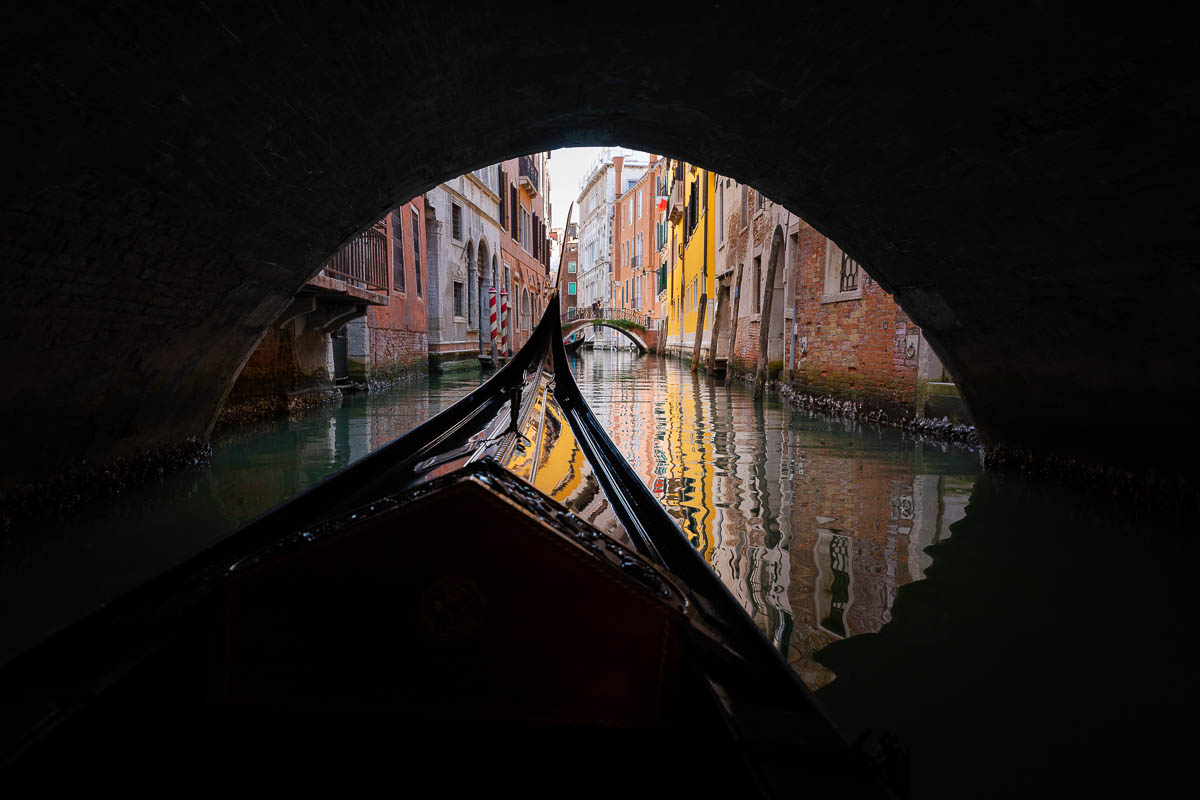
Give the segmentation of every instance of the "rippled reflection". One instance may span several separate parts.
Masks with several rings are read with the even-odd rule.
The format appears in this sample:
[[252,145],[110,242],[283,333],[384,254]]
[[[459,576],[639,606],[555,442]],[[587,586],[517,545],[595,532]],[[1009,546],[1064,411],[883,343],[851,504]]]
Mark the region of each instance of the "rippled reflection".
[[743,386],[717,387],[703,376],[692,375],[681,361],[638,356],[629,351],[585,351],[572,362],[582,392],[615,443],[754,619],[813,689],[825,685],[835,676],[811,656],[833,641],[878,630],[888,621],[898,587],[923,577],[930,558],[923,549],[949,536],[949,526],[962,517],[978,468],[977,455],[963,448],[918,442],[897,433],[814,416],[769,398],[757,403]]

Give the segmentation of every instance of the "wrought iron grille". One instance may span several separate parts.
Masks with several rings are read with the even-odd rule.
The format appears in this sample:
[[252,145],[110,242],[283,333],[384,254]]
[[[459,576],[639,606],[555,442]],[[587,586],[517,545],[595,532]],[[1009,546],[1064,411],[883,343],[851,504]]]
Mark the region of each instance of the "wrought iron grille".
[[533,157],[531,156],[520,156],[518,160],[519,170],[519,177],[527,179],[530,183],[535,191],[540,191],[540,177],[539,170]]
[[840,276],[840,292],[848,292],[857,290],[859,286],[859,265],[844,252],[841,253]]

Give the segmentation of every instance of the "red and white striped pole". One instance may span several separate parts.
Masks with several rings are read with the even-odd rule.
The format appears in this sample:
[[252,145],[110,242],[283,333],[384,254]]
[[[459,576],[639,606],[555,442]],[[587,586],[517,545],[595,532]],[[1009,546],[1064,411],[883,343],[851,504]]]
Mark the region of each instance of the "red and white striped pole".
[[490,334],[491,354],[491,358],[493,366],[497,364],[497,289],[493,285],[489,291]]
[[501,303],[501,315],[500,352],[502,357],[508,357],[508,305],[509,295],[508,290],[505,288],[500,291]]

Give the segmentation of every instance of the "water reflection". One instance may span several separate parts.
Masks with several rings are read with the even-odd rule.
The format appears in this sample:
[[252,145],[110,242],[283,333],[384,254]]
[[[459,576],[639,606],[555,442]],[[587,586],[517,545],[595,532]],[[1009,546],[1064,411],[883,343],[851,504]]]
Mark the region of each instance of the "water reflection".
[[215,439],[211,463],[129,491],[119,502],[77,510],[75,518],[46,520],[38,525],[12,529],[0,537],[0,662],[26,649],[48,633],[92,611],[105,602],[136,587],[243,524],[400,435],[464,396],[485,377],[477,369],[403,384],[389,391],[349,397],[341,407],[316,409],[295,417],[240,429]]
[[899,586],[922,578],[931,561],[923,549],[949,536],[949,526],[962,517],[978,467],[977,455],[966,449],[920,442],[891,431],[865,428],[800,412],[772,399],[757,403],[743,387],[717,387],[678,361],[639,357],[627,351],[584,351],[573,363],[582,392],[615,443],[749,613],[811,687],[820,688],[835,676],[812,655],[834,641],[879,630],[889,619]]

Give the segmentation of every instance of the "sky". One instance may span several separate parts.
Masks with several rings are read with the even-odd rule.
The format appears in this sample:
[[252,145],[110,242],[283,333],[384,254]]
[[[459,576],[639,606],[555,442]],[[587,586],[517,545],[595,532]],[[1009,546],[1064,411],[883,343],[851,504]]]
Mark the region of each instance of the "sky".
[[[599,147],[577,147],[552,150],[549,166],[551,178],[551,188],[550,197],[552,218],[550,228],[564,228],[571,202],[578,198],[580,181],[603,148]],[[578,212],[573,218],[578,222]]]
[[[551,206],[551,228],[560,228],[565,226],[567,216],[571,203],[577,199],[582,178],[605,147],[577,147],[575,148],[562,148],[551,151],[549,166],[551,182],[550,200]],[[573,218],[576,223],[580,219],[577,209]]]

